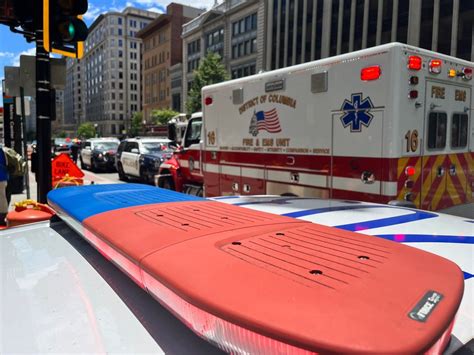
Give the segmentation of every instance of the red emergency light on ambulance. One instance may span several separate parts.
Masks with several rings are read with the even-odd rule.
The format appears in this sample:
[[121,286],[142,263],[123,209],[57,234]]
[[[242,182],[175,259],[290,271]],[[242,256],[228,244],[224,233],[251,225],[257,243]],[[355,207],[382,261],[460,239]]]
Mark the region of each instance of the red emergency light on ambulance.
[[384,203],[391,202],[435,210],[473,202],[474,166],[473,84],[472,75],[473,63],[445,55],[398,43],[392,43],[376,47],[208,86],[202,89],[203,113],[190,118],[182,146],[171,160],[162,166],[156,184],[185,192],[210,196],[226,195],[291,194],[301,196],[351,199]]

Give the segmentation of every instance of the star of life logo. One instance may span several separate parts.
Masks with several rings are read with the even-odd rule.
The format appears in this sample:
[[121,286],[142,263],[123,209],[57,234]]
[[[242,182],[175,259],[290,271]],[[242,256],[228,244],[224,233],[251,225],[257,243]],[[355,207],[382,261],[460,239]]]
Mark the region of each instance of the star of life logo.
[[374,106],[369,96],[362,100],[362,93],[355,93],[351,95],[351,101],[346,99],[342,105],[341,109],[344,113],[340,118],[342,123],[345,128],[349,126],[351,132],[361,132],[362,126],[369,127],[372,120],[374,116],[369,112]]

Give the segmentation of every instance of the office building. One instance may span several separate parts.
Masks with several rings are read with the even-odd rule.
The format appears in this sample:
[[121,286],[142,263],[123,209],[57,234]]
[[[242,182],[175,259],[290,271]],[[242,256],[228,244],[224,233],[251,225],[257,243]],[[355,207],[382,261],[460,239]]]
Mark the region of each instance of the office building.
[[81,75],[82,105],[84,109],[84,120],[97,125],[98,134],[104,136],[119,136],[127,133],[131,126],[131,119],[134,113],[141,111],[141,78],[140,71],[142,39],[136,37],[137,32],[144,28],[153,20],[158,17],[158,13],[128,7],[121,12],[110,12],[99,16],[92,24],[89,29],[89,34],[85,44],[85,54],[81,62]]
[[83,95],[81,75],[81,60],[70,58],[66,58],[66,86],[64,90],[64,124],[69,127],[73,127],[77,130],[80,124],[84,122],[84,116]]
[[265,34],[265,7],[266,1],[250,0],[225,0],[183,26],[183,69],[184,73],[183,88],[183,96],[185,101],[193,79],[193,72],[198,68],[200,60],[210,51],[217,53],[221,56],[222,62],[232,78],[236,78],[254,74],[264,68]]
[[265,69],[269,70],[336,55],[395,41],[417,46],[472,61],[474,60],[474,0],[266,0],[266,35]]
[[[142,96],[144,119],[150,123],[151,112],[156,109],[172,107],[171,82],[170,69],[174,66],[182,61],[182,45],[181,34],[183,24],[189,21],[204,12],[204,10],[174,3],[172,3],[167,6],[166,14],[161,15],[146,27],[137,33],[137,37],[143,39],[143,55],[142,59],[143,87],[143,98]],[[173,100],[179,100],[175,95]]]

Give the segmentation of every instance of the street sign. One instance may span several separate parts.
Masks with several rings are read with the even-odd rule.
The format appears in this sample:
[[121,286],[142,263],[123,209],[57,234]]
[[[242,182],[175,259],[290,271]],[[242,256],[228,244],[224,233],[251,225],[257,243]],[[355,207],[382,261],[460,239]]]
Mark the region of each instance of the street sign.
[[11,66],[6,66],[4,67],[5,75],[5,95],[8,96],[20,96],[20,69],[19,67]]
[[71,177],[80,178],[84,177],[84,174],[73,161],[68,154],[63,153],[53,159],[52,164],[52,175],[53,181],[57,180],[61,180],[63,178],[67,176]]
[[[25,90],[25,96],[35,96],[36,84],[36,57],[34,56],[20,55],[20,78],[21,84]],[[50,66],[51,74],[51,88],[58,89],[64,89],[66,84],[66,60],[63,58],[51,58],[50,60],[51,68]],[[27,87],[28,88],[32,88],[32,91],[28,91]]]
[[23,116],[27,116],[31,115],[30,107],[30,103],[29,99],[27,99],[24,101],[25,113],[23,114],[22,112],[21,97],[16,97],[15,100],[16,114]]

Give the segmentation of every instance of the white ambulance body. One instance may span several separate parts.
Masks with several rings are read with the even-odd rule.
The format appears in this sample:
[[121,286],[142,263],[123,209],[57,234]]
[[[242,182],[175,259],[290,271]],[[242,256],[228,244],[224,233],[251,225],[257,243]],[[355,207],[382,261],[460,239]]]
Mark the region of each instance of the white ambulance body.
[[303,196],[351,199],[385,203],[395,200],[411,202],[417,207],[434,210],[472,202],[472,186],[474,182],[474,142],[472,72],[474,63],[399,43],[385,45],[213,85],[203,88],[203,118],[196,117],[189,122],[188,131],[192,132],[203,126],[201,140],[186,140],[191,134],[187,133],[183,149],[176,156],[188,184],[203,182],[206,196],[260,194],[293,194]]

